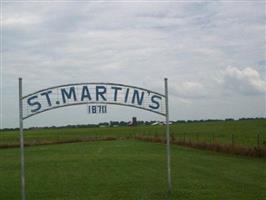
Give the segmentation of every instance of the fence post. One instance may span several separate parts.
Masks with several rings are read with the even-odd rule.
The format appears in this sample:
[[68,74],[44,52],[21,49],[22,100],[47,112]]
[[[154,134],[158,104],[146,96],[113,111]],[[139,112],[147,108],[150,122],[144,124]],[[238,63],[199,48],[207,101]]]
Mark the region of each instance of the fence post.
[[260,148],[260,134],[257,134],[257,148]]
[[172,142],[176,141],[175,135],[174,132],[170,132],[171,141],[169,142],[173,141]]
[[234,134],[232,134],[231,137],[231,143],[233,147],[234,145]]

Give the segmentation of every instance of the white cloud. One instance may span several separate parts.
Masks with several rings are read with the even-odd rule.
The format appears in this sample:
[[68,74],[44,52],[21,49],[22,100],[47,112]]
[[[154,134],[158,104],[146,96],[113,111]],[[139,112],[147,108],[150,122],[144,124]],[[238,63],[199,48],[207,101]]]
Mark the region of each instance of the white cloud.
[[16,14],[12,15],[14,16],[10,16],[4,20],[3,19],[3,24],[1,25],[6,26],[20,26],[29,25],[33,25],[40,22],[40,19],[37,17],[33,15],[29,15],[23,16]]
[[225,89],[228,89],[234,92],[238,92],[239,93],[248,95],[261,94],[266,94],[266,82],[255,69],[249,67],[242,69],[235,67],[228,66],[224,71],[223,73],[223,77],[221,82]]
[[183,82],[179,83],[171,86],[173,87],[171,88],[173,92],[172,93],[176,95],[179,98],[190,99],[201,98],[206,97],[206,92],[205,88],[202,83],[198,82],[188,81]]

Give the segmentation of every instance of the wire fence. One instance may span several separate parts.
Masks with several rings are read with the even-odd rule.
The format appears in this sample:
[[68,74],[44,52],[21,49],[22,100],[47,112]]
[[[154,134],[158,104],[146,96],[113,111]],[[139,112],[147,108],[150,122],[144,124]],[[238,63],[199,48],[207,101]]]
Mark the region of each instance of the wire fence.
[[[185,142],[196,143],[219,144],[224,144],[234,146],[240,146],[254,148],[252,147],[261,148],[266,148],[266,138],[265,133],[249,134],[243,134],[243,135],[238,133],[234,134],[235,133],[225,133],[227,132],[222,133],[213,131],[214,132],[182,132],[173,130],[171,131],[170,129],[172,140]],[[165,137],[165,131],[163,128],[159,127],[160,128],[151,128],[135,129],[135,135],[140,136]]]

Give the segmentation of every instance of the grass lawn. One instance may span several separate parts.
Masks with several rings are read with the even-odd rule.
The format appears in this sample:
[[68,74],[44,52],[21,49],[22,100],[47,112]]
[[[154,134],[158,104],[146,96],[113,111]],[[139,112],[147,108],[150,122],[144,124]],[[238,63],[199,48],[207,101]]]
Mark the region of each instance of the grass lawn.
[[[227,155],[219,153],[196,150],[172,146],[172,160],[173,192],[169,197],[167,193],[165,146],[161,144],[149,143],[140,141],[127,140],[90,142],[68,144],[35,146],[25,148],[26,180],[27,199],[37,200],[46,200],[64,200],[68,199],[73,200],[160,200],[168,199],[175,200],[181,199],[192,200],[262,200],[266,199],[266,160],[232,155]],[[0,199],[6,200],[19,199],[20,195],[19,178],[19,148],[11,149],[0,149]]]

